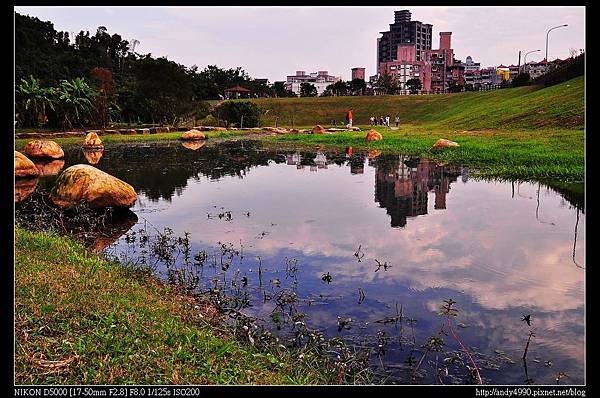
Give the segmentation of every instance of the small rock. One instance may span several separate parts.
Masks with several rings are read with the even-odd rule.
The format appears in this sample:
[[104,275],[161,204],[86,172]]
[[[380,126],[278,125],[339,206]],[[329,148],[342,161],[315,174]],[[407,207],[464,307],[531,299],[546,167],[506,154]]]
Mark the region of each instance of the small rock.
[[320,125],[317,125],[311,130],[312,134],[325,134],[326,130]]
[[368,131],[366,137],[365,137],[367,141],[378,141],[383,139],[383,135],[375,130],[372,129]]
[[85,149],[94,149],[98,150],[100,149],[104,149],[104,146],[101,140],[97,134],[97,133],[93,132],[89,132],[86,136],[84,142],[82,146]]
[[204,133],[198,130],[194,129],[193,129],[183,133],[181,137],[182,140],[202,140],[206,139],[206,137]]
[[453,147],[458,147],[461,146],[457,143],[456,142],[445,139],[439,139],[432,147],[432,149],[437,149]]

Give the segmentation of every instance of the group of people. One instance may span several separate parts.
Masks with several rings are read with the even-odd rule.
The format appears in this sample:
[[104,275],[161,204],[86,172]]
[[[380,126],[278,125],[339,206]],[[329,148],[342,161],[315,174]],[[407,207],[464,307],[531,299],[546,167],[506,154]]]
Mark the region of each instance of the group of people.
[[[378,118],[375,116],[371,116],[370,119],[370,124],[371,126],[384,125],[388,127],[389,129],[390,125],[390,116],[388,115],[386,116],[381,116]],[[394,118],[395,126],[395,127],[399,127],[400,120],[399,116],[396,114]]]
[[[370,125],[373,126],[382,125],[380,126],[386,125],[389,129],[390,125],[390,117],[388,114],[386,117],[380,116],[378,120],[376,116],[370,116]],[[351,107],[346,113],[346,128],[352,128],[353,124],[353,110]],[[399,116],[397,113],[394,118],[395,125],[396,129],[399,126],[400,120]],[[335,121],[332,121],[332,124],[335,124]]]

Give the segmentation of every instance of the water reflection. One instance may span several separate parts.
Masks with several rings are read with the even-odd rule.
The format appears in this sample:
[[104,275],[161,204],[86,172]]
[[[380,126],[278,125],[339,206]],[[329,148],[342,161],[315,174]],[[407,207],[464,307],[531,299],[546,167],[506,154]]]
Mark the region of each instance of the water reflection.
[[39,176],[34,178],[16,178],[15,180],[14,193],[15,203],[21,202],[34,192],[37,186],[39,181]]
[[104,150],[82,150],[82,152],[86,159],[89,164],[93,165],[97,165],[102,157],[103,156]]
[[38,161],[34,162],[34,163],[39,171],[41,177],[46,176],[50,176],[59,174],[63,168],[65,163],[64,159],[56,159],[58,160],[46,161]]
[[[370,158],[367,151],[299,151],[269,150],[253,140],[240,143],[206,144],[201,151],[188,150],[179,143],[114,146],[104,156],[101,169],[130,183],[141,196],[133,209],[139,216],[138,229],[146,221],[158,229],[169,227],[180,236],[190,232],[192,251],[213,250],[221,244],[233,244],[245,257],[232,258],[227,267],[206,265],[200,270],[204,287],[237,274],[246,278],[244,288],[252,298],[252,307],[245,310],[269,320],[274,307],[272,298],[284,289],[293,289],[300,297],[299,311],[306,313],[307,322],[331,336],[340,335],[353,341],[364,339],[376,345],[379,330],[400,344],[390,344],[382,361],[399,366],[418,352],[427,337],[438,332],[443,320],[437,315],[442,301],[451,297],[458,302],[457,332],[482,365],[482,377],[501,383],[523,383],[524,370],[519,361],[529,331],[520,320],[523,314],[532,314],[532,325],[537,331],[528,353],[528,377],[539,383],[553,384],[555,372],[564,370],[572,376],[566,383],[583,382],[583,297],[584,269],[583,246],[585,239],[583,195],[572,194],[572,187],[471,179],[468,169],[412,157],[383,154]],[[406,319],[414,318],[416,323],[376,323],[395,314],[395,303],[402,305]],[[65,151],[68,165],[81,161],[81,153]],[[352,318],[351,328],[339,327],[338,316],[342,319]],[[127,246],[121,238],[112,248],[125,251]],[[291,259],[298,262],[292,277],[288,271]],[[495,371],[493,361],[500,361],[501,372]],[[431,373],[424,382],[436,381]],[[401,370],[391,371],[402,379]],[[329,282],[323,280],[323,275],[332,276]],[[550,359],[553,367],[543,366]]]

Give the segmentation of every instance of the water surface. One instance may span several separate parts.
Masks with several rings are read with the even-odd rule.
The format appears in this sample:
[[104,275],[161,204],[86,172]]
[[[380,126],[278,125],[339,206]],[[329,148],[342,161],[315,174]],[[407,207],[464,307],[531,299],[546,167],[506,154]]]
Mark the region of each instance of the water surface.
[[[420,360],[427,337],[440,335],[446,343],[439,363],[461,348],[445,327],[446,319],[438,314],[444,299],[455,299],[458,316],[453,319],[454,332],[474,354],[486,383],[505,384],[555,384],[558,371],[569,374],[560,384],[584,384],[584,266],[585,217],[582,196],[562,193],[541,183],[499,182],[471,178],[467,168],[403,156],[337,152],[273,150],[251,140],[204,145],[200,149],[179,144],[109,145],[95,166],[132,184],[140,196],[133,209],[139,220],[130,232],[172,229],[174,236],[189,235],[192,254],[227,247],[239,253],[213,267],[209,261],[196,272],[204,289],[224,282],[232,290],[247,292],[251,306],[243,311],[260,318],[275,331],[278,325],[272,315],[276,304],[266,299],[282,291],[295,292],[299,298],[297,307],[309,327],[324,331],[327,336],[340,336],[357,345],[370,345],[375,364],[384,363],[388,383],[410,383],[410,357]],[[422,364],[416,383],[437,384],[433,354]],[[109,253],[132,259],[136,253],[123,237],[107,249]],[[66,166],[89,162],[79,149],[66,150]],[[466,369],[451,369],[450,376],[441,379],[444,383],[463,382]],[[529,330],[536,332],[528,351],[527,376],[521,359]],[[380,363],[377,353],[378,336],[387,342]],[[42,177],[37,189],[49,187],[55,177]],[[338,318],[351,318],[348,329],[338,330]],[[159,262],[157,272],[166,279],[169,269]],[[397,315],[402,308],[402,322],[381,322]],[[521,318],[531,313],[531,329]],[[323,273],[332,276],[329,283],[323,279]],[[241,277],[247,278],[247,286],[242,286]]]

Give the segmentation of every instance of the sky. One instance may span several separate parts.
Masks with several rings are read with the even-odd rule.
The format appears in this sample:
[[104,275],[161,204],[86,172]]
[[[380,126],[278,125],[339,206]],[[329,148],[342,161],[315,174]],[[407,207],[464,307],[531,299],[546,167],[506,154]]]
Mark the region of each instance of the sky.
[[569,49],[585,49],[585,6],[561,7],[433,7],[213,7],[122,7],[108,6],[86,7],[31,7],[19,6],[14,8],[16,12],[52,22],[57,30],[77,33],[82,30],[93,34],[99,26],[105,26],[109,33],[118,33],[125,39],[138,39],[137,52],[167,58],[190,67],[195,64],[200,70],[210,64],[225,68],[241,66],[252,78],[268,78],[271,82],[280,81],[302,69],[308,73],[323,70],[350,81],[352,67],[365,67],[367,77],[376,73],[376,43],[381,31],[389,30],[389,24],[394,23],[394,10],[409,9],[412,13],[412,19],[433,25],[432,48],[439,48],[439,31],[452,31],[452,45],[457,59],[463,60],[469,55],[483,67],[514,64],[518,64],[518,54],[541,49],[527,56],[527,61],[538,61],[544,58],[546,33],[551,27],[565,24],[569,26],[553,30],[549,36],[548,59],[569,57]]

